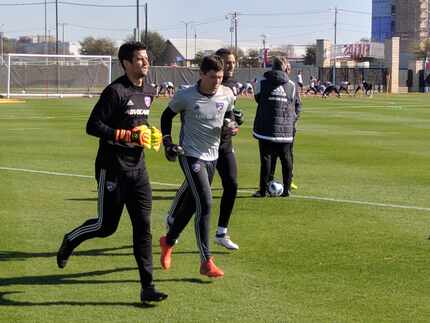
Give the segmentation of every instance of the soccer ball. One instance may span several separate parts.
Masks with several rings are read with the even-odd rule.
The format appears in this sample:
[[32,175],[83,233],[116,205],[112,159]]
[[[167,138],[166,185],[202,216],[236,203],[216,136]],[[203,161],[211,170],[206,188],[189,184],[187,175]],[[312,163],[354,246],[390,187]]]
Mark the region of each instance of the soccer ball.
[[284,188],[283,184],[280,183],[275,180],[273,180],[269,182],[268,187],[268,192],[270,196],[275,197],[282,195],[283,191],[284,193]]

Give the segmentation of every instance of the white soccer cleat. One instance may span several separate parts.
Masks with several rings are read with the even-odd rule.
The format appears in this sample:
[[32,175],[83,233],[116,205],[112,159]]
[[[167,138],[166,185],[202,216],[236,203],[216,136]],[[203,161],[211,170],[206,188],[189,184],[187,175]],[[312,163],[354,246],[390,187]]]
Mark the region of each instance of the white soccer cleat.
[[233,242],[231,240],[229,236],[227,235],[219,237],[220,236],[215,236],[215,243],[216,243],[230,250],[235,250],[239,249],[239,246]]

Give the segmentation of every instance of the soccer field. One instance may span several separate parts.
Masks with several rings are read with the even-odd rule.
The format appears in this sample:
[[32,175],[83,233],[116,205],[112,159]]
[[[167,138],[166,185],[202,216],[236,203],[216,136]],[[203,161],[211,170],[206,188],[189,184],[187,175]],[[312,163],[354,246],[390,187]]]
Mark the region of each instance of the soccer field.
[[[98,140],[85,134],[85,124],[96,99],[32,100],[14,104],[0,104],[0,237],[0,322],[365,322],[428,322],[430,315],[430,140],[430,97],[421,93],[405,95],[323,99],[305,97],[294,148],[295,156],[294,182],[300,187],[288,198],[252,198],[251,194],[257,189],[259,173],[258,144],[251,134],[255,108],[254,100],[243,98],[237,104],[244,112],[246,120],[234,142],[239,166],[239,193],[230,226],[231,238],[240,245],[240,251],[230,252],[212,243],[216,264],[225,271],[224,279],[212,280],[199,274],[199,258],[192,224],[188,226],[174,250],[171,269],[165,272],[160,268],[158,239],[164,232],[164,217],[183,177],[178,164],[166,162],[163,153],[147,152],[147,160],[154,196],[152,217],[154,272],[157,288],[170,295],[166,301],[151,307],[140,307],[138,273],[132,251],[131,224],[125,211],[116,233],[109,238],[87,241],[78,248],[63,271],[57,268],[55,255],[64,234],[96,214],[97,188],[93,173]],[[215,231],[221,193],[219,179],[217,174],[213,187],[214,197],[211,238]],[[159,127],[159,118],[168,101],[156,99],[149,120]],[[277,176],[281,179],[279,162]],[[176,117],[175,134],[179,124]]]

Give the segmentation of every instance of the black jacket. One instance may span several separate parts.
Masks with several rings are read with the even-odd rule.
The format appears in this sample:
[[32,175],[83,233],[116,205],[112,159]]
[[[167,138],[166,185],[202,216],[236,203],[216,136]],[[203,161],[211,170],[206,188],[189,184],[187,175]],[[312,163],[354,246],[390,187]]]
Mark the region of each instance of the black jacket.
[[296,91],[296,86],[294,82],[289,79],[287,74],[282,71],[273,70],[265,73],[263,78],[257,80],[255,98],[258,104],[254,122],[253,135],[256,139],[282,143],[288,143],[293,142],[295,124],[301,109],[301,102],[299,94]]

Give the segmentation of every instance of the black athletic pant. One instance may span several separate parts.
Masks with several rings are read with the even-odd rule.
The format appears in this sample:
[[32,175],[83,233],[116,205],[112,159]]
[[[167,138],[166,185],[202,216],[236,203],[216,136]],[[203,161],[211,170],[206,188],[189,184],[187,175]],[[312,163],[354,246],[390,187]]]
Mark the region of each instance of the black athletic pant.
[[[275,157],[271,159],[271,168],[270,175],[268,181],[269,182],[273,180],[274,180],[275,173],[276,169],[277,159],[278,156],[275,156]],[[291,161],[294,166],[294,140],[291,144]],[[294,174],[293,174],[291,179],[291,183],[293,180]]]
[[169,213],[174,220],[170,226],[166,238],[168,244],[173,245],[190,220],[193,214],[196,213],[195,220],[195,230],[198,249],[199,249],[202,261],[206,261],[210,258],[211,254],[209,246],[209,239],[210,219],[212,203],[212,198],[211,185],[213,178],[217,161],[204,161],[197,158],[184,156],[179,156],[179,161],[185,176],[185,181],[178,190]]
[[260,177],[259,190],[263,195],[267,190],[267,185],[270,180],[271,172],[273,166],[272,161],[278,157],[280,158],[282,166],[282,171],[284,190],[286,192],[289,192],[292,180],[293,170],[292,147],[292,143],[275,143],[270,141],[264,140],[259,140],[260,160]]
[[[238,185],[237,180],[237,163],[234,152],[231,151],[227,152],[220,152],[216,167],[221,178],[223,190],[220,206],[220,212],[217,226],[226,228],[228,227],[237,194]],[[178,191],[169,211],[168,223],[172,223],[176,214],[183,211],[175,212],[175,208],[180,208],[184,200],[184,193],[188,186],[187,182],[185,181]]]
[[347,88],[343,86],[342,85],[339,89],[339,95],[341,91],[343,91],[347,93],[349,96],[350,94]]
[[125,204],[131,219],[133,230],[133,249],[135,258],[138,266],[142,288],[150,287],[153,283],[152,270],[152,240],[150,224],[150,218],[152,203],[152,194],[148,174],[146,168],[142,168],[123,172],[116,172],[104,169],[100,169],[98,181],[98,207],[97,218],[90,219],[77,228],[67,234],[66,237],[73,249],[80,245],[83,241],[97,237],[106,237],[112,235],[116,230]]
[[218,222],[219,227],[227,228],[229,223],[232,212],[237,194],[238,187],[237,178],[237,164],[234,152],[228,152],[222,153],[219,156],[216,167],[221,178],[223,190],[220,206],[220,212]]

